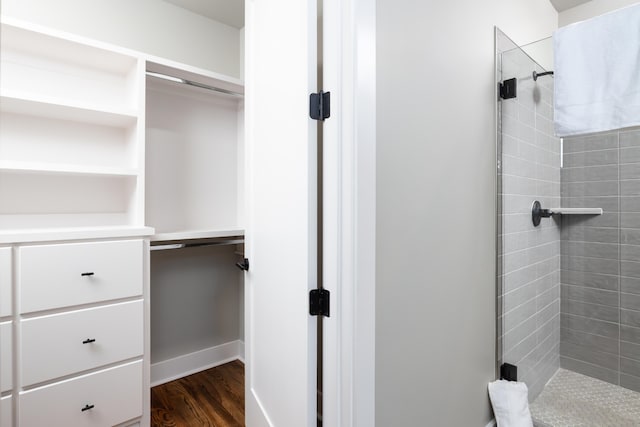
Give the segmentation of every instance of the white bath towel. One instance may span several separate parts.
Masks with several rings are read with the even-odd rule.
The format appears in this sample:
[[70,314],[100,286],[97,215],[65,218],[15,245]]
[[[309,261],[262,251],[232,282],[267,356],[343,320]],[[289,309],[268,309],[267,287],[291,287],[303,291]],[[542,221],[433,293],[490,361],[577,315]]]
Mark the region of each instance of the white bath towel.
[[525,383],[512,381],[498,380],[488,384],[488,389],[497,425],[497,427],[533,427],[533,423],[528,404],[528,389]]
[[640,3],[559,29],[554,34],[554,105],[555,132],[557,136],[565,136],[597,132],[640,125]]

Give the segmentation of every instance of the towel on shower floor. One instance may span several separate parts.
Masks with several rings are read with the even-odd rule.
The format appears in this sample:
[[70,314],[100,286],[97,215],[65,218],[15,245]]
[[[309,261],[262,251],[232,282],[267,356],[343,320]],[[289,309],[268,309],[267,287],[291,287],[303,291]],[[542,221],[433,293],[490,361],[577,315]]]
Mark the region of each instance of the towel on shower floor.
[[526,384],[522,382],[518,382],[501,380],[497,380],[488,384],[488,389],[491,402],[493,409],[497,427],[533,427],[533,423],[528,404],[528,390]]
[[640,125],[640,3],[559,29],[554,34],[554,117],[556,136],[565,136],[597,132]]

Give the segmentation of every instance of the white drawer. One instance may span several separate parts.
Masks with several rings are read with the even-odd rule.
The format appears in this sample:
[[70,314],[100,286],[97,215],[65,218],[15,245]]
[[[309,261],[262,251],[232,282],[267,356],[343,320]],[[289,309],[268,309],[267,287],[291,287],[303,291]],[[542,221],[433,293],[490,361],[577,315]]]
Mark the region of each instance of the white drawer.
[[129,302],[28,319],[21,322],[22,364],[22,383],[27,386],[142,355],[143,351],[143,300]]
[[[83,427],[103,427],[112,426],[142,416],[142,360],[127,364],[20,393],[20,427],[64,426]],[[91,409],[81,410],[94,405]]]
[[20,273],[21,313],[25,313],[42,310],[141,295],[143,284],[143,240],[100,242],[48,245],[24,247],[20,249],[19,267]]
[[0,248],[0,317],[12,315],[11,305],[12,301],[12,267],[11,248]]
[[12,396],[7,396],[0,399],[0,427],[12,427],[13,425],[12,400]]
[[12,348],[13,350],[12,341],[12,322],[0,323],[0,388],[2,392],[4,392],[12,389]]

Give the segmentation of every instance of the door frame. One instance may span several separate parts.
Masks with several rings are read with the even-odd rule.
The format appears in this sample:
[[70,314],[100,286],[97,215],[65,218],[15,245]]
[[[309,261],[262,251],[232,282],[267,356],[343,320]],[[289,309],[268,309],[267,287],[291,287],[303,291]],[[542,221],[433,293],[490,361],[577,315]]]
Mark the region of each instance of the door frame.
[[362,427],[375,425],[375,302],[376,160],[376,21],[375,0],[323,0],[323,90],[331,92],[331,116],[323,124],[323,286],[331,292],[331,316],[323,321],[323,422],[325,426]]

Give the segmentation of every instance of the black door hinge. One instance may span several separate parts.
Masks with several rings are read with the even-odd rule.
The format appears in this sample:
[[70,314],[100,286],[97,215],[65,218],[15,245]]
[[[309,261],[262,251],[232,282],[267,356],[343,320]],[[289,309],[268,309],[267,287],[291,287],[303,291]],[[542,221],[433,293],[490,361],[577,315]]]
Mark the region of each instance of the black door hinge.
[[517,381],[517,366],[507,363],[505,363],[501,365],[500,370],[500,379],[506,380],[509,381]]
[[310,315],[315,316],[322,315],[320,316],[330,317],[330,291],[323,289],[312,289],[309,294],[309,311]]
[[499,94],[501,99],[509,99],[517,97],[517,81],[516,77],[511,79],[505,80],[501,83],[499,83]]
[[314,93],[310,94],[310,109],[309,114],[312,119],[322,121],[330,117],[330,92],[325,92],[321,91],[318,93]]

